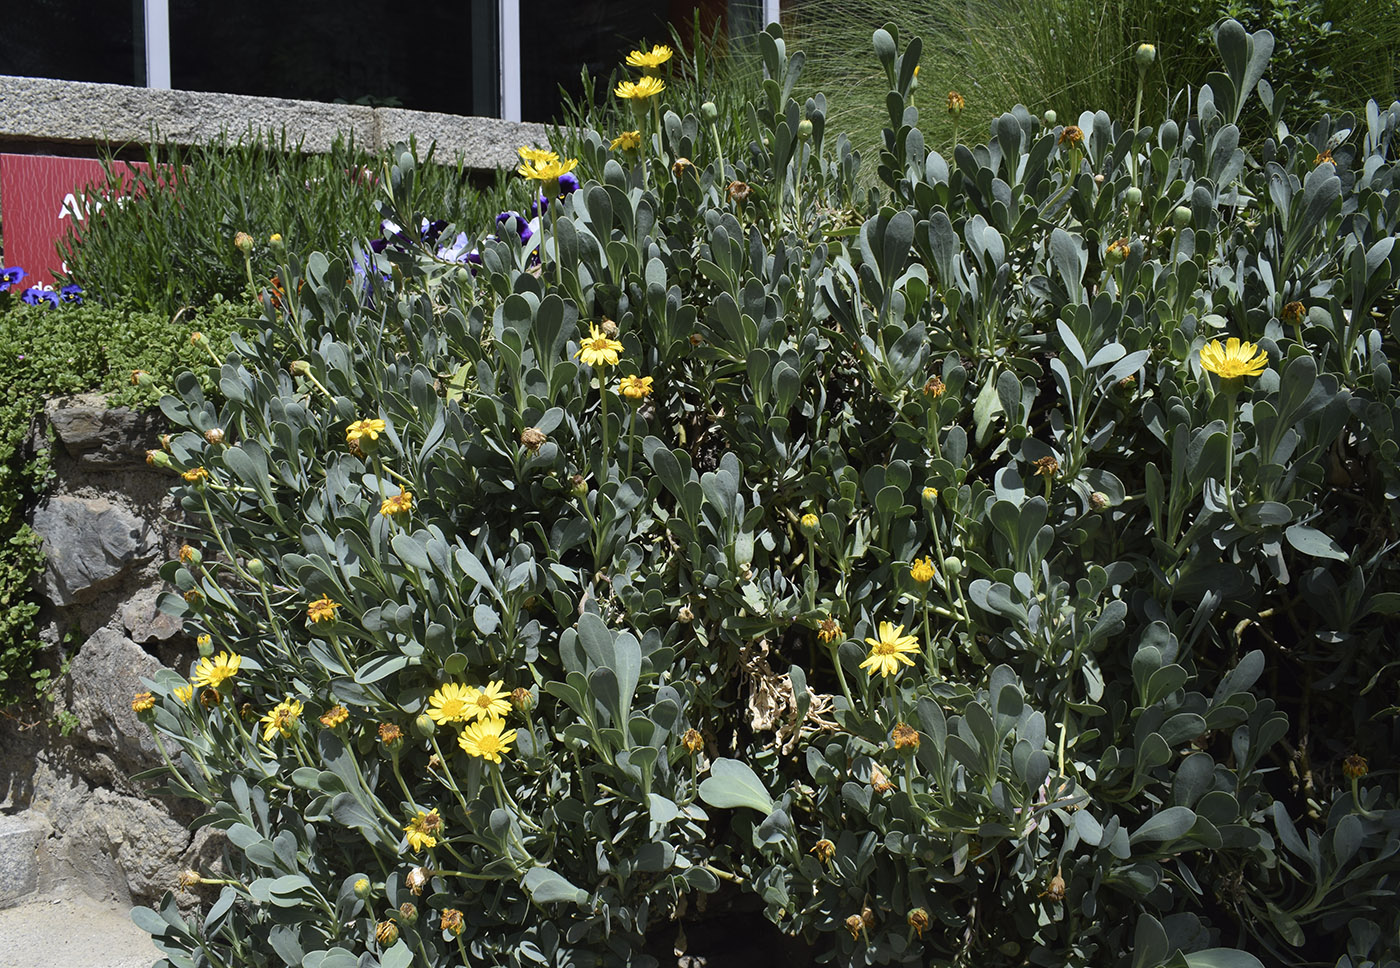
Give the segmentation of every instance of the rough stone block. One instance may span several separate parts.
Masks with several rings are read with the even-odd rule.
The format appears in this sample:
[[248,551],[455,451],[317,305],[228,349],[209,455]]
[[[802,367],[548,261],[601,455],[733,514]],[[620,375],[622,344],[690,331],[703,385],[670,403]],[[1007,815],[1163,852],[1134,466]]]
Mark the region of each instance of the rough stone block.
[[161,663],[115,629],[103,628],[86,640],[70,663],[68,679],[71,691],[70,710],[79,720],[83,739],[99,748],[110,752],[117,763],[133,772],[155,765],[155,751],[148,726],[140,722],[131,706],[132,695],[145,690],[141,677],[153,678],[162,667]]
[[47,417],[65,451],[85,469],[94,471],[145,467],[145,452],[157,445],[159,436],[157,421],[153,414],[122,408],[107,409],[105,398],[98,394],[86,394],[52,401],[46,407]]
[[38,852],[46,834],[41,826],[23,815],[0,816],[0,908],[11,906],[20,902],[36,890],[38,881]]
[[540,124],[380,107],[376,112],[380,147],[389,148],[414,136],[421,147],[436,142],[436,161],[452,162],[460,155],[469,168],[495,167],[512,169],[519,164],[518,148],[522,145],[547,146],[546,127]]
[[153,553],[155,549],[154,537],[146,522],[119,504],[106,499],[59,496],[51,498],[34,512],[33,528],[43,539],[48,566],[45,573],[46,593],[54,605],[67,606],[89,600],[98,592],[110,587],[122,578],[137,561]]

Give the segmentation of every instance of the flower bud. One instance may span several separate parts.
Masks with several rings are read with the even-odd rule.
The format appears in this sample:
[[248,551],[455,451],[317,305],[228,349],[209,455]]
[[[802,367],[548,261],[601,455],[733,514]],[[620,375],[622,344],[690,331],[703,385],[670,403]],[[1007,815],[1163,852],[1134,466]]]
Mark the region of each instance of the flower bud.
[[535,705],[534,697],[529,690],[522,687],[518,687],[512,690],[511,697],[512,703],[518,711],[525,712],[529,712]]
[[531,426],[524,429],[520,435],[520,441],[523,446],[532,453],[537,453],[542,445],[548,440],[548,436],[539,428]]
[[399,906],[399,913],[400,919],[403,923],[412,926],[418,921],[418,910],[415,904],[406,900]]
[[1093,509],[1097,511],[1101,511],[1107,509],[1111,504],[1111,500],[1106,493],[1099,491],[1095,491],[1090,496],[1090,504]]
[[921,939],[922,933],[927,930],[930,924],[930,918],[928,912],[922,907],[910,909],[907,915],[907,922],[910,928],[914,930]]
[[171,463],[169,455],[163,451],[157,450],[148,450],[146,459],[147,463],[151,465],[163,468],[169,468]]
[[138,369],[131,371],[131,384],[134,386],[150,386],[154,384],[154,378],[146,371]]
[[959,557],[949,556],[944,559],[943,567],[946,574],[955,577],[959,576],[963,571],[964,567],[964,563]]
[[1156,58],[1156,49],[1154,45],[1146,43],[1142,43],[1137,48],[1134,55],[1134,59],[1140,70],[1146,70],[1152,65]]
[[248,233],[240,231],[236,233],[233,240],[236,248],[246,257],[250,255],[253,250],[255,244],[253,238]]
[[917,751],[920,745],[920,736],[918,731],[903,722],[896,724],[891,733],[891,741],[896,750],[908,749],[913,752]]
[[1306,314],[1306,309],[1303,303],[1299,301],[1288,302],[1283,308],[1281,318],[1284,324],[1296,327],[1301,324]]
[[799,526],[804,535],[808,537],[813,537],[818,532],[820,520],[815,513],[809,512],[802,515],[799,521]]
[[290,370],[294,375],[306,377],[310,375],[311,371],[310,363],[302,359],[296,359],[290,365]]
[[275,252],[282,253],[285,249],[285,244],[281,233],[273,233],[269,239],[269,244]]
[[421,714],[415,719],[414,726],[415,731],[424,739],[430,738],[436,733],[436,724],[432,718],[426,714]]
[[1126,260],[1131,248],[1130,241],[1126,238],[1122,238],[1110,243],[1105,252],[1105,262],[1110,268],[1120,265]]
[[1051,109],[1047,109],[1043,115],[1043,123],[1048,126],[1054,126],[1057,122],[1057,112]]
[[949,91],[947,97],[947,110],[949,115],[955,119],[959,117],[965,108],[965,99],[958,91]]
[[706,124],[714,124],[717,119],[718,113],[716,104],[712,101],[708,100],[703,102],[700,108],[702,118]]
[[1126,205],[1131,209],[1135,209],[1141,205],[1143,194],[1141,189],[1133,185],[1126,191],[1124,196]]
[[820,862],[824,864],[830,862],[836,852],[836,848],[833,842],[824,838],[817,841],[815,845],[811,848],[809,852],[815,855]]
[[248,559],[245,565],[247,571],[254,579],[259,579],[265,574],[265,567],[263,562],[259,558]]
[[189,545],[182,545],[178,553],[178,559],[183,563],[199,566],[202,562],[202,553],[197,549]]
[[204,437],[209,444],[216,446],[223,445],[225,438],[224,431],[220,428],[215,427],[205,432]]
[[353,883],[353,891],[356,896],[361,899],[365,899],[370,895],[372,886],[370,881],[364,877],[360,877]]
[[682,738],[682,742],[686,749],[692,754],[700,752],[703,748],[703,739],[700,733],[692,727],[685,732]]
[[797,135],[800,140],[807,140],[811,138],[813,134],[813,125],[810,119],[803,119],[798,123]]
[[1175,228],[1180,229],[1189,226],[1192,220],[1192,214],[1190,208],[1186,206],[1177,206],[1172,213],[1172,223]]
[[587,480],[581,474],[573,474],[570,479],[570,486],[572,495],[579,500],[585,500],[589,491]]
[[399,927],[392,921],[383,921],[378,923],[375,934],[376,939],[380,945],[387,948],[393,945],[399,939]]
[[937,504],[938,493],[938,489],[931,486],[926,486],[922,491],[922,499],[924,503],[931,507]]
[[197,636],[196,643],[200,657],[210,657],[213,653],[213,648],[212,637],[208,633]]
[[462,933],[465,926],[463,913],[459,910],[453,909],[444,909],[440,915],[441,929],[453,937],[459,937]]
[[200,331],[194,331],[189,338],[192,345],[199,346],[208,345],[209,343],[208,337]]

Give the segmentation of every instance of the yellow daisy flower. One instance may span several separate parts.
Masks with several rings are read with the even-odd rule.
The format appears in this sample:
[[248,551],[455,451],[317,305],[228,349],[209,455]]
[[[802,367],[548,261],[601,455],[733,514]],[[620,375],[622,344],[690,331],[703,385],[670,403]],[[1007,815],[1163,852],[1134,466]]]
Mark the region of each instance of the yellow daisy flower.
[[511,710],[510,693],[503,689],[503,680],[491,682],[481,689],[469,688],[467,701],[471,707],[470,715],[479,720],[504,717]]
[[261,717],[260,722],[264,723],[263,742],[269,742],[273,736],[279,734],[284,738],[291,737],[293,729],[297,723],[303,710],[303,703],[288,696],[268,713]]
[[627,55],[626,62],[628,66],[654,69],[670,60],[673,55],[672,49],[668,46],[659,44],[654,46],[649,53],[641,50],[634,50]]
[[931,581],[935,574],[932,562],[931,557],[927,557],[920,559],[915,559],[910,568],[910,577],[915,581],[922,584]]
[[532,165],[549,163],[559,161],[559,155],[555,152],[528,146],[521,146],[517,150],[521,160]]
[[135,694],[131,704],[133,710],[138,713],[146,712],[154,708],[156,700],[154,696],[151,692],[147,691]]
[[641,142],[641,137],[639,129],[632,131],[624,131],[611,141],[610,146],[610,150],[636,150],[640,148]]
[[314,601],[307,606],[307,618],[313,623],[317,623],[333,621],[336,616],[336,610],[342,606],[324,595],[321,599]]
[[582,341],[580,349],[573,355],[585,364],[593,367],[617,365],[620,359],[619,354],[624,348],[620,342],[602,333],[597,326],[592,326],[590,336]]
[[376,418],[359,420],[352,423],[347,427],[346,434],[347,441],[357,441],[365,437],[372,442],[378,440],[378,435],[386,429],[386,424],[384,420]]
[[1199,358],[1202,368],[1224,379],[1232,379],[1260,376],[1267,365],[1268,357],[1256,344],[1231,337],[1223,344],[1217,340],[1212,340],[1200,349]]
[[347,709],[343,705],[336,704],[324,713],[319,719],[322,725],[328,728],[334,728],[342,724],[348,720],[349,714]]
[[506,730],[504,720],[492,717],[468,725],[459,737],[459,746],[468,754],[499,764],[503,753],[508,752],[508,747],[516,738],[516,729]]
[[437,835],[442,829],[442,820],[436,809],[426,812],[420,811],[404,826],[409,846],[414,852],[435,847],[437,843]]
[[200,659],[196,666],[195,672],[191,679],[192,684],[197,687],[220,688],[223,683],[237,674],[242,659],[238,654],[222,651],[212,659],[206,657]]
[[562,161],[556,159],[551,161],[539,161],[522,164],[517,168],[517,173],[528,179],[544,182],[557,182],[563,175],[572,171],[578,164],[578,159],[566,159]]
[[183,704],[188,704],[193,696],[193,686],[187,684],[174,688],[173,694],[178,701]]
[[413,496],[411,492],[404,491],[384,500],[381,505],[380,514],[387,517],[411,511],[413,504]]
[[916,636],[903,634],[903,625],[896,626],[889,622],[880,622],[878,638],[866,638],[867,644],[871,646],[868,657],[860,664],[860,668],[865,668],[872,677],[878,673],[885,677],[899,673],[901,664],[911,667],[914,663],[907,653],[917,653],[919,649]]
[[209,473],[207,469],[203,467],[196,467],[182,473],[183,479],[190,483],[196,483],[209,479]]
[[620,81],[615,88],[614,93],[620,98],[639,101],[647,99],[661,93],[665,88],[665,83],[659,78],[652,76],[646,76],[636,82],[628,81]]
[[653,388],[653,380],[651,376],[641,377],[633,375],[624,377],[619,382],[619,391],[623,396],[633,400],[639,400],[651,395]]
[[428,716],[439,725],[451,722],[466,722],[478,714],[473,706],[475,689],[458,683],[447,683],[434,692],[429,700]]

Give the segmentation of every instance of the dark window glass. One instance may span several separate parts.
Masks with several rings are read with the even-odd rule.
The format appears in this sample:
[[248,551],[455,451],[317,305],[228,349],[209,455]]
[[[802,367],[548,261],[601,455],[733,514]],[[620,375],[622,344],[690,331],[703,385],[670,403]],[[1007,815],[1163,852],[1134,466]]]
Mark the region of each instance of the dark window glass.
[[389,106],[465,115],[496,114],[495,69],[481,69],[496,63],[498,40],[495,0],[403,0],[386,6],[381,0],[313,0],[291,4],[283,0],[241,0],[229,4],[195,0],[173,0],[169,3],[172,57],[172,85],[179,89]]
[[626,54],[643,43],[673,45],[671,26],[688,42],[698,15],[701,32],[708,39],[718,31],[736,40],[761,30],[761,0],[611,0],[607,3],[591,3],[574,0],[535,0],[522,6],[521,67],[522,115],[526,121],[549,121],[557,118],[562,101],[561,89],[576,100],[584,93],[581,72],[585,71],[593,78],[596,98],[612,97],[610,77],[636,79],[638,71],[622,67]]
[[0,35],[0,74],[131,85],[145,85],[143,3],[139,0],[128,3],[95,3],[90,0],[19,0],[7,4]]

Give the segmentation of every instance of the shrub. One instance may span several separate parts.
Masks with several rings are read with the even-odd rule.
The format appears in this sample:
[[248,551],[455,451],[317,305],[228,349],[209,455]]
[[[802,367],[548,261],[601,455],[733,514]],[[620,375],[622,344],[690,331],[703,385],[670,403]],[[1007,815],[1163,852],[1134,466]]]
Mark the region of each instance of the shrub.
[[[217,348],[227,349],[227,334],[236,329],[236,318],[248,309],[232,304],[216,305],[176,325],[163,316],[83,304],[27,305],[12,292],[0,291],[0,365],[6,374],[4,395],[0,398],[0,554],[0,707],[31,700],[48,680],[55,662],[47,661],[33,622],[39,610],[35,587],[45,563],[39,541],[24,520],[48,482],[48,464],[43,453],[34,453],[27,444],[46,396],[94,391],[106,392],[111,405],[153,406],[161,396],[158,385],[170,385],[176,374],[197,363],[202,351],[187,342],[189,324],[202,328]],[[151,385],[133,385],[132,372],[140,370],[150,374]]]
[[[229,836],[224,873],[186,871],[181,886],[211,889],[200,917],[138,909],[171,965],[646,964],[644,933],[724,882],[753,894],[775,923],[841,964],[1394,965],[1400,816],[1391,787],[1396,669],[1386,645],[1400,597],[1391,549],[1397,529],[1394,150],[1400,104],[1320,123],[1245,157],[1236,124],[1256,88],[1270,38],[1226,22],[1217,37],[1226,70],[1177,117],[1133,134],[1101,112],[1050,129],[1021,107],[994,120],[988,143],[930,152],[908,101],[920,45],[875,32],[889,115],[877,194],[856,193],[857,155],[825,126],[825,99],[790,100],[799,65],[774,27],[763,38],[765,85],[721,164],[701,105],[643,99],[638,150],[583,133],[576,190],[527,239],[482,241],[475,270],[421,250],[382,253],[390,287],[367,291],[337,255],[288,259],[286,295],[216,368],[221,405],[189,374],[164,401],[182,503],[205,535],[165,569],[176,590],[164,604],[211,636],[191,678],[164,676],[134,703],[177,757],[162,774]],[[415,159],[398,153],[385,215],[411,225]],[[568,163],[540,156],[525,167],[549,185]]]
[[[249,301],[255,289],[266,286],[279,261],[278,248],[269,241],[275,233],[292,251],[339,250],[356,240],[380,235],[375,206],[378,180],[384,175],[383,156],[358,149],[351,141],[338,141],[327,154],[305,154],[285,137],[251,132],[245,139],[188,148],[170,144],[148,146],[145,171],[108,159],[108,186],[96,196],[120,196],[118,201],[90,211],[66,246],[69,280],[80,284],[99,302],[172,315],[186,308],[207,306],[217,297],[234,302]],[[438,215],[467,224],[483,224],[500,209],[501,183],[482,191],[462,164],[422,166],[421,188],[432,196]],[[238,233],[247,233],[252,244],[247,260],[234,242]],[[135,179],[123,196],[122,173]]]

